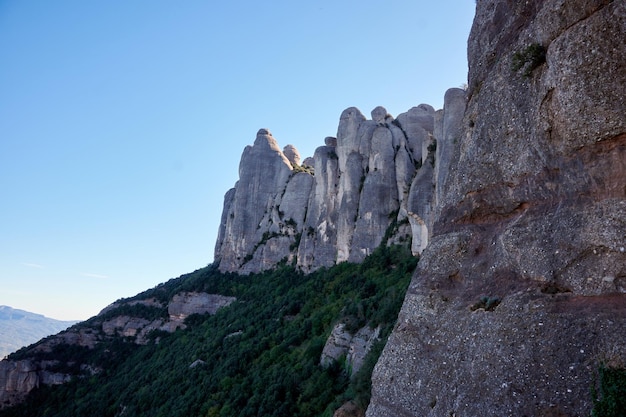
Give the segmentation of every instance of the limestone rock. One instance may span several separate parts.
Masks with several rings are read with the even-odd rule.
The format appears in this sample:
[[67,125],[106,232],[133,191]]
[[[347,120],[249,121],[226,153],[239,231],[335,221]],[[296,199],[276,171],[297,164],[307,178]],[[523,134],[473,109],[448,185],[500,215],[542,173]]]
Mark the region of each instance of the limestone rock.
[[263,240],[263,234],[268,231],[268,227],[260,228],[265,224],[273,222],[276,209],[275,202],[275,197],[280,194],[286,185],[292,171],[292,165],[279,148],[276,141],[267,129],[260,129],[253,146],[248,146],[244,151],[240,162],[239,175],[240,179],[236,185],[234,193],[229,192],[228,199],[232,203],[224,205],[229,211],[222,216],[225,221],[220,230],[222,239],[218,241],[216,248],[215,259],[219,260],[220,266],[224,271],[238,271],[247,268],[260,270],[261,266],[258,259],[250,265],[247,257],[252,255],[257,244]]
[[333,232],[336,226],[336,194],[338,171],[337,157],[334,147],[323,146],[317,148],[314,155],[315,166],[314,167],[315,175],[307,206],[307,213],[301,236],[300,244],[297,250],[297,264],[304,269],[333,265],[336,258],[336,252],[335,248],[336,236]]
[[421,104],[410,109],[406,112],[398,115],[397,120],[407,132],[410,137],[416,128],[420,128],[427,132],[432,134],[434,130],[434,120],[433,118],[435,111],[433,107],[427,104]]
[[88,329],[81,328],[77,329],[71,328],[67,330],[45,339],[35,344],[33,348],[34,351],[51,352],[55,346],[64,345],[74,345],[83,347],[92,348],[97,344],[99,340],[97,334]]
[[[223,208],[220,223],[218,230],[218,235],[215,248],[214,255],[216,263],[221,261],[223,248],[221,247],[226,240],[226,225],[230,218],[234,218],[233,207],[233,203],[235,196],[237,184],[236,183],[235,187],[227,191],[224,198]],[[229,230],[230,233],[230,227]]]
[[302,167],[303,166],[311,168],[314,168],[315,164],[315,161],[313,157],[306,157],[302,163]]
[[390,122],[394,119],[393,118],[387,111],[384,107],[380,106],[379,106],[372,110],[371,115],[373,121],[377,123],[381,123]]
[[364,326],[363,328],[359,329],[352,339],[348,352],[347,359],[352,371],[352,375],[355,375],[361,368],[365,358],[372,348],[374,343],[379,339],[380,327],[375,328],[373,329],[368,326]]
[[441,134],[437,138],[435,159],[436,163],[434,175],[436,184],[438,184],[435,201],[435,205],[439,205],[445,189],[445,182],[450,171],[453,155],[458,148],[463,133],[462,124],[466,106],[466,92],[458,87],[447,91],[444,97],[444,106],[442,116],[440,120],[441,126]]
[[[437,139],[436,212],[430,240],[423,252],[395,328],[373,373],[372,400],[366,414],[370,417],[394,415],[591,415],[592,399],[589,392],[600,364],[609,355],[622,361],[626,360],[626,254],[622,250],[626,228],[626,103],[622,92],[626,90],[626,48],[620,40],[626,37],[626,3],[606,1],[532,1],[526,2],[485,0],[477,2],[477,11],[469,42],[469,87],[466,100],[461,91],[454,91],[452,129],[446,109],[436,115],[434,134]],[[515,72],[511,62],[528,51],[545,51],[545,63],[540,59]],[[493,309],[475,308],[483,298],[495,300]],[[408,204],[416,210],[424,206],[417,198]],[[446,149],[456,138],[457,146]]]
[[339,360],[343,356],[347,355],[350,345],[353,336],[345,330],[345,323],[339,323],[333,327],[331,333],[326,342],[321,354],[320,363],[323,366],[328,366],[332,363]]
[[393,144],[391,131],[385,127],[378,127],[373,131],[370,142],[370,151],[367,163],[367,170],[359,200],[357,221],[354,227],[354,235],[352,239],[349,261],[359,262],[381,243],[385,232],[390,223],[390,215],[393,220],[393,213],[399,209],[399,199],[397,191],[395,163],[395,150]]
[[[413,180],[410,188],[407,206],[408,214],[408,219],[410,223],[412,232],[412,253],[416,255],[421,254],[428,244],[432,230],[434,220],[435,208],[435,189],[436,189],[433,163],[427,161],[421,168]],[[434,162],[434,152],[431,152],[432,159]]]
[[151,321],[145,319],[127,316],[117,316],[102,323],[102,330],[105,334],[110,336],[114,335],[118,335],[126,337],[136,337],[140,331],[151,323]]
[[39,372],[40,383],[44,385],[61,385],[67,383],[71,380],[71,376],[66,374],[55,372],[44,371]]
[[197,367],[202,367],[207,364],[206,363],[206,362],[200,359],[197,359],[189,365],[189,369],[193,369]]

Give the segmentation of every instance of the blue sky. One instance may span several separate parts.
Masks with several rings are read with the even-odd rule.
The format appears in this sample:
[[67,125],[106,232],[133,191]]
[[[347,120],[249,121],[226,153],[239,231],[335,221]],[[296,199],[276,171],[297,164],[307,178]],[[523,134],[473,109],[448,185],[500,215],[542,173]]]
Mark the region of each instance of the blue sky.
[[346,107],[357,106],[368,118],[372,109],[381,104],[394,116],[424,102],[440,109],[446,89],[463,85],[467,78],[466,44],[476,2],[469,0],[419,1],[415,0],[365,1],[159,1],[0,0],[0,303],[60,319],[87,319],[110,303],[211,263],[225,192],[237,182],[239,160],[244,147],[253,143],[258,128],[269,128],[281,146],[295,144],[303,159],[336,133],[339,116]]

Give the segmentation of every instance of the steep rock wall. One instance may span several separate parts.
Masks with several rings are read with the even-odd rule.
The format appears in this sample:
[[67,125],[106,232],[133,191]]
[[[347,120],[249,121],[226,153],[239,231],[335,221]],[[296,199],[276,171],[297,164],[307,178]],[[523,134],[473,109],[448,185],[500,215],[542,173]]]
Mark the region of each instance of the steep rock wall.
[[372,398],[367,416],[464,416],[487,415],[511,416],[534,415],[572,416],[589,415],[592,405],[591,390],[600,364],[623,364],[626,359],[626,185],[626,46],[626,1],[511,1],[479,0],[469,43],[469,100],[445,180],[437,192],[437,206],[432,239],[422,256],[394,330],[374,372]]
[[[292,262],[306,272],[345,261],[360,262],[379,245],[412,239],[413,252],[419,254],[425,247],[433,225],[435,192],[439,176],[443,182],[451,150],[457,143],[451,139],[459,129],[466,101],[465,90],[453,89],[447,93],[440,123],[435,122],[437,112],[430,106],[422,104],[394,118],[382,107],[374,108],[369,121],[356,107],[348,108],[341,114],[336,137],[326,137],[324,146],[317,148],[312,159],[308,158],[303,166],[299,166],[299,152],[289,144],[282,153],[267,129],[260,130],[254,145],[245,149],[241,159],[239,182],[225,196],[224,208],[214,257],[221,271],[248,273],[270,269],[282,261]],[[441,133],[441,150],[436,152],[435,124]]]

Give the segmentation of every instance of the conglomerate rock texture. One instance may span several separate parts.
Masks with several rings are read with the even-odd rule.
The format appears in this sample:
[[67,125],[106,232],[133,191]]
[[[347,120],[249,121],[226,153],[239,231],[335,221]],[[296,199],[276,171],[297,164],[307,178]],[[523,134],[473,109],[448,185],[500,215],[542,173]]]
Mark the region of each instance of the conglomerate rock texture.
[[447,178],[438,190],[433,232],[410,286],[396,326],[374,371],[372,397],[366,416],[589,416],[593,405],[591,393],[600,365],[614,366],[626,364],[626,1],[543,0],[479,0],[468,45],[469,69],[468,101],[446,173]]

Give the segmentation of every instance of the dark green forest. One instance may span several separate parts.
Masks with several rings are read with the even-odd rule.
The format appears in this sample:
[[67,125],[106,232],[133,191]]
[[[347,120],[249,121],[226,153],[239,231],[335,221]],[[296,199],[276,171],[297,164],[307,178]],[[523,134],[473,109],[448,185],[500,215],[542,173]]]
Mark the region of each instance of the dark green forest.
[[[123,337],[108,338],[92,349],[60,345],[52,353],[41,353],[37,359],[55,359],[67,364],[59,370],[77,375],[67,384],[35,389],[24,404],[0,412],[0,417],[27,416],[168,416],[330,416],[344,401],[353,400],[364,410],[369,402],[372,370],[394,325],[417,260],[404,245],[379,248],[360,264],[344,263],[306,275],[286,264],[268,272],[244,276],[220,273],[213,265],[169,281],[127,300],[154,298],[166,302],[182,291],[199,291],[237,297],[237,301],[213,315],[192,315],[186,319],[187,328],[170,333],[155,330],[147,345],[138,345]],[[352,332],[364,326],[381,326],[381,335],[358,373],[353,376],[343,360],[325,368],[320,365],[320,355],[333,326],[341,320]],[[133,310],[124,313],[142,317],[159,317],[167,312],[160,309],[136,305],[119,307]],[[33,357],[33,353],[24,348],[10,358]],[[102,371],[93,375],[77,364],[87,364]],[[97,317],[76,326],[94,327],[101,318]],[[125,311],[113,310],[105,314],[121,314]]]

